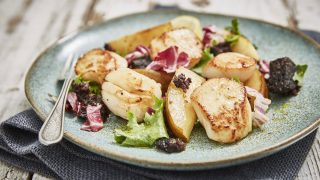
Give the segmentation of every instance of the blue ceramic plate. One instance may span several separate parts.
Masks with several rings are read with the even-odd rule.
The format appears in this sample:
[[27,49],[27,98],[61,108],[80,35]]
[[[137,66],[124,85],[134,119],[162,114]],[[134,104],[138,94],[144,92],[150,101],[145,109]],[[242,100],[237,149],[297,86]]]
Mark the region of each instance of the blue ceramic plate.
[[[79,119],[68,116],[65,121],[65,132],[64,137],[70,141],[88,150],[109,158],[140,166],[161,169],[177,170],[206,169],[232,165],[257,159],[274,153],[290,145],[316,129],[320,123],[320,49],[316,43],[308,38],[298,33],[276,25],[255,20],[239,18],[241,33],[243,33],[259,47],[258,52],[263,59],[272,60],[279,57],[287,56],[291,58],[298,64],[308,64],[309,68],[305,75],[304,84],[298,96],[292,97],[271,97],[273,102],[267,115],[272,119],[262,130],[255,130],[246,138],[236,143],[228,145],[222,145],[209,140],[200,124],[196,124],[191,136],[191,140],[184,152],[175,154],[167,154],[159,152],[154,149],[122,147],[116,144],[113,137],[113,129],[122,125],[126,122],[120,122],[112,119],[107,121],[104,129],[96,133],[80,131],[81,123]],[[103,47],[104,43],[115,38],[165,22],[179,15],[191,15],[197,17],[201,22],[202,26],[213,24],[222,27],[229,25],[232,18],[228,16],[181,11],[155,11],[126,16],[114,19],[72,34],[61,39],[42,52],[30,68],[25,79],[25,89],[26,95],[33,108],[43,120],[48,115],[53,105],[46,100],[48,93],[58,95],[61,87],[57,83],[57,77],[67,58],[70,53],[81,54],[93,48]]]

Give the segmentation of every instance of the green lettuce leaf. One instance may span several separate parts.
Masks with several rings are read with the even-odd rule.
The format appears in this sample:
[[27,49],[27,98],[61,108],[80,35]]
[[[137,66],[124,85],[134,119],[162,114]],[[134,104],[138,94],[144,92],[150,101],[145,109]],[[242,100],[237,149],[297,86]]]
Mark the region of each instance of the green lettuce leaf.
[[297,65],[296,67],[297,69],[293,77],[293,81],[294,80],[298,82],[298,86],[302,86],[303,80],[304,75],[308,67],[309,66],[305,64],[303,65]]
[[225,41],[231,44],[232,45],[238,41],[240,37],[240,35],[230,34],[225,37]]
[[210,53],[210,48],[205,48],[207,49],[204,49],[202,56],[200,60],[197,64],[192,70],[197,73],[201,75],[203,70],[203,68],[206,64],[209,61],[213,58],[213,54]]
[[81,76],[77,76],[73,81],[74,84],[78,85],[85,81]]
[[128,113],[128,118],[129,120],[126,126],[120,129],[115,129],[114,134],[115,141],[120,144],[124,146],[147,147],[151,147],[157,139],[165,137],[167,138],[169,137],[166,128],[164,121],[163,114],[163,100],[155,97],[155,103],[153,107],[154,113],[151,115],[146,112],[143,123],[139,124],[137,122],[136,116],[131,112]]
[[[90,93],[96,94],[99,95],[101,94],[101,88],[100,84],[94,81],[90,81],[84,80],[81,76],[77,76],[73,81],[73,84],[78,85],[80,85],[82,83],[88,83],[89,85],[89,89]],[[71,86],[70,89],[70,91],[73,91],[73,86]]]
[[231,26],[224,28],[229,31],[233,34],[235,35],[239,35],[242,33],[240,33],[238,20],[237,18],[233,18],[231,22]]
[[101,85],[99,83],[92,81],[87,82],[89,83],[89,89],[90,93],[99,94],[101,94]]
[[231,26],[226,27],[225,29],[231,33],[225,37],[225,41],[231,44],[231,46],[235,44],[238,40],[241,34],[239,29],[239,25],[238,20],[237,18],[233,18],[231,22]]

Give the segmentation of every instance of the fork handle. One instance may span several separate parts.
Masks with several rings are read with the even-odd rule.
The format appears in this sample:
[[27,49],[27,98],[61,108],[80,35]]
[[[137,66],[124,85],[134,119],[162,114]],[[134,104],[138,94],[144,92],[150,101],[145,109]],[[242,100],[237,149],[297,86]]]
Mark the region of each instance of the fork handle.
[[40,143],[46,145],[50,145],[56,143],[57,143],[62,139],[64,131],[65,108],[65,107],[68,91],[72,81],[72,78],[67,78],[64,82],[62,89],[56,103],[55,104],[49,115],[46,119],[40,130],[39,135],[39,139]]

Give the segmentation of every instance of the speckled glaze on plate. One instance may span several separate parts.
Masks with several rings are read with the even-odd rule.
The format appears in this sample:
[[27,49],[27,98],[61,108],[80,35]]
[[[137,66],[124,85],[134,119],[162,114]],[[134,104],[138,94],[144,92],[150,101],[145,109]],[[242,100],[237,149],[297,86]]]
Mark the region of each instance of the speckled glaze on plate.
[[[290,145],[316,129],[320,123],[320,47],[315,42],[301,34],[273,24],[243,18],[239,18],[241,32],[251,40],[259,47],[258,52],[262,58],[272,60],[279,57],[289,56],[298,64],[308,64],[309,68],[305,75],[304,85],[297,97],[284,97],[270,96],[273,102],[267,115],[272,119],[262,130],[255,130],[246,138],[234,144],[222,145],[209,140],[200,124],[196,124],[192,133],[190,142],[185,152],[174,154],[167,154],[159,152],[154,149],[122,147],[116,144],[113,138],[113,129],[125,124],[125,120],[120,122],[113,119],[106,121],[104,129],[96,133],[81,131],[80,127],[82,122],[78,119],[71,116],[66,116],[64,137],[70,141],[88,150],[109,158],[140,166],[159,169],[176,170],[195,170],[222,167],[246,162],[272,154]],[[28,99],[33,108],[43,120],[48,115],[53,105],[46,100],[49,93],[58,95],[61,87],[56,81],[59,73],[70,53],[81,54],[93,48],[102,47],[105,42],[124,35],[165,22],[179,15],[191,15],[197,17],[201,22],[202,26],[213,24],[222,27],[229,25],[232,17],[220,15],[197,13],[185,11],[165,10],[134,14],[114,19],[80,31],[67,36],[54,43],[37,57],[27,73],[25,81],[25,92]]]

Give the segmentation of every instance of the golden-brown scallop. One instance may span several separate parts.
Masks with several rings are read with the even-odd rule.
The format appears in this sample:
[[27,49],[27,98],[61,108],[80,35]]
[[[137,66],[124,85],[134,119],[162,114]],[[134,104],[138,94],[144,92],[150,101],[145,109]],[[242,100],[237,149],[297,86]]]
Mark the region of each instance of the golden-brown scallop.
[[124,68],[128,66],[127,62],[124,58],[117,54],[113,52],[100,49],[94,49],[89,51],[81,57],[79,59],[76,64],[75,69],[76,74],[86,80],[96,81],[97,82],[101,84],[103,83],[105,77],[108,73],[112,71],[120,68]]
[[231,143],[243,138],[252,130],[252,114],[250,104],[247,98],[245,88],[242,84],[235,81],[224,78],[216,78],[208,80],[204,83],[193,92],[191,98],[192,105],[202,125],[205,129],[208,137],[213,140],[222,143]]
[[232,52],[228,52],[226,53],[222,53],[218,55],[208,62],[205,66],[203,70],[203,75],[208,78],[222,78],[220,77],[234,78],[236,77],[240,79],[241,82],[244,82],[252,76],[256,68],[256,60],[253,58],[244,55],[239,53]]
[[179,28],[181,29],[176,29],[164,33],[160,36],[152,40],[150,44],[151,54],[152,60],[156,57],[158,53],[172,46],[177,46],[178,48],[179,54],[180,52],[184,52],[189,55],[188,56],[190,62],[188,67],[190,68],[197,64],[199,61],[202,55],[202,45],[201,41],[194,32],[186,28]]

